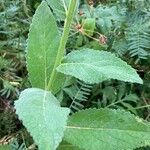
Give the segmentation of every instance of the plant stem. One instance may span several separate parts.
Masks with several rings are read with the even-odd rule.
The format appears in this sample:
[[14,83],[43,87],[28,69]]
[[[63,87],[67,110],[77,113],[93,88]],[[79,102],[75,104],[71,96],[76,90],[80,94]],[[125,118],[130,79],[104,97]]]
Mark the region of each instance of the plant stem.
[[150,105],[144,105],[146,106],[142,106],[134,108],[135,110],[139,109],[148,108],[150,107]]
[[52,87],[56,73],[57,73],[56,70],[56,69],[61,63],[61,61],[65,53],[65,48],[68,38],[71,25],[71,23],[73,19],[74,14],[77,3],[77,0],[70,0],[70,2],[68,10],[66,13],[66,17],[64,27],[63,33],[61,38],[60,43],[57,54],[56,59],[53,70],[51,76],[51,77],[48,83],[47,90],[51,90],[52,88]]

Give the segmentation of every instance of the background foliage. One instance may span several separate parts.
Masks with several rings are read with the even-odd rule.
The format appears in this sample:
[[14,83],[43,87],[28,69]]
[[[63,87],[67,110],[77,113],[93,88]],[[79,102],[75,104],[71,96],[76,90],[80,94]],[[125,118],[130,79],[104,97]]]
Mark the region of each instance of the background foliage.
[[[150,1],[148,0],[80,0],[79,11],[72,25],[72,28],[67,45],[66,53],[70,52],[72,48],[76,49],[83,48],[92,48],[99,51],[104,50],[112,52],[132,65],[138,72],[144,81],[144,85],[132,84],[114,80],[108,81],[98,84],[86,84],[76,79],[69,77],[61,90],[57,95],[61,100],[62,106],[69,106],[73,113],[80,110],[91,107],[102,108],[106,107],[113,108],[121,108],[128,110],[137,115],[138,115],[146,120],[150,121],[150,108],[147,106],[150,105],[150,57],[149,55],[150,51],[150,25],[149,21],[150,15]],[[25,148],[30,146],[36,147],[32,145],[32,140],[20,123],[14,113],[13,103],[18,96],[21,90],[31,86],[28,81],[25,60],[26,41],[31,20],[35,10],[40,2],[36,0],[1,0],[0,3],[0,96],[0,138],[12,135],[13,139],[17,148],[25,149]],[[61,33],[63,25],[64,20],[59,16],[54,13]],[[3,138],[0,142],[0,144],[9,141],[7,138]],[[26,145],[22,147],[22,143]]]

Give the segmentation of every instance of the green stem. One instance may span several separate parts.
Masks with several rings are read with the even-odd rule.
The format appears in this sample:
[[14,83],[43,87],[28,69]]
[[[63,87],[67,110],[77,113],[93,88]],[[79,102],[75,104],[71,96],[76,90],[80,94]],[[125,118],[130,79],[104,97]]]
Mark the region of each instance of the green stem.
[[134,108],[133,109],[137,110],[138,109],[149,108],[150,106],[150,105],[144,105],[146,106],[142,106]]
[[77,0],[70,0],[70,2],[69,7],[67,12],[67,16],[65,20],[64,28],[63,33],[61,38],[60,43],[58,50],[57,57],[56,55],[56,60],[54,66],[51,76],[51,77],[48,84],[47,89],[47,90],[51,90],[52,89],[53,81],[54,83],[54,78],[56,74],[56,69],[61,63],[61,61],[65,53],[65,48],[68,38],[71,25],[71,23],[73,19],[74,14],[77,3]]

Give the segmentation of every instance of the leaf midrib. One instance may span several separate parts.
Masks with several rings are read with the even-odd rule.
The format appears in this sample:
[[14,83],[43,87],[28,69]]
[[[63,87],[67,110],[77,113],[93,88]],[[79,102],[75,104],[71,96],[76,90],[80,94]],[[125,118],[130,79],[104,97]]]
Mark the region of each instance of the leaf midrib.
[[[65,65],[87,65],[87,66],[92,66],[95,67],[96,66],[96,67],[100,67],[100,66],[98,66],[99,64],[97,63],[106,62],[107,63],[106,61],[96,61],[96,62],[92,63],[89,64],[88,62],[82,62],[82,63],[78,63],[78,62],[66,62],[61,64],[61,66],[65,66]],[[115,66],[115,67],[118,67],[119,66],[111,65],[111,64],[107,64],[106,66]],[[120,65],[119,67],[121,67]],[[103,65],[105,65],[103,64]],[[96,65],[94,66],[94,65]],[[119,63],[119,62],[118,62]],[[102,67],[103,67],[103,66]]]
[[[96,130],[99,130],[99,131],[109,130],[109,131],[113,130],[113,131],[117,131],[117,130],[122,132],[142,132],[145,133],[146,132],[147,133],[149,131],[129,130],[128,128],[126,131],[125,129],[123,130],[123,129],[113,129],[113,128],[94,128],[94,127],[81,127],[81,126],[66,126],[67,129],[76,129],[76,130],[95,130],[96,131]],[[149,132],[150,132],[150,131]]]

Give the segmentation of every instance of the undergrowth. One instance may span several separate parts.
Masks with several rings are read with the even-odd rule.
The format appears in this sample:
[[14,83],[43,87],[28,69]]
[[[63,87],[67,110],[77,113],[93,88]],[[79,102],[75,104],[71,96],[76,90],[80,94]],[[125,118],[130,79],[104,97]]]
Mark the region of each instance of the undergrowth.
[[[135,68],[144,82],[143,85],[129,83],[125,83],[121,81],[111,80],[96,84],[88,84],[78,79],[68,77],[63,86],[56,96],[61,100],[62,106],[66,106],[70,108],[72,114],[81,110],[89,108],[111,108],[115,109],[119,108],[127,110],[141,117],[145,120],[150,121],[150,93],[149,95],[150,87],[150,58],[149,54],[150,50],[150,26],[149,22],[150,12],[150,4],[149,0],[142,1],[130,0],[103,0],[99,1],[87,0],[81,0],[79,6],[79,10],[71,26],[71,29],[67,43],[66,50],[66,54],[71,52],[74,49],[91,48],[98,51],[104,50],[112,52],[117,56],[126,61]],[[32,139],[30,139],[28,134],[16,117],[14,107],[14,102],[18,97],[21,91],[26,88],[31,86],[28,80],[25,58],[25,53],[27,36],[29,31],[29,27],[31,23],[32,16],[40,3],[36,1],[2,0],[0,3],[0,95],[1,93],[0,102],[0,139],[6,135],[11,135],[15,137],[13,141],[16,142],[16,149],[27,149],[27,147],[32,147],[36,149]],[[64,19],[59,17],[53,7],[51,7],[59,28],[59,32],[62,33],[62,29],[64,25]],[[13,135],[19,134],[19,138]],[[23,132],[23,136],[19,132],[19,131]],[[148,150],[149,147],[144,149]],[[26,133],[28,136],[24,136]],[[2,145],[4,141],[0,141],[2,143]]]

